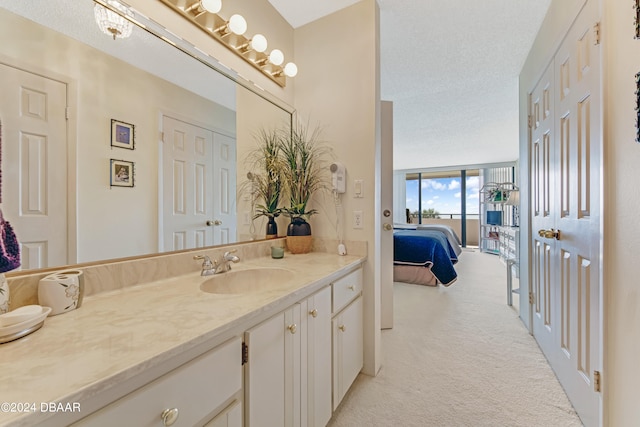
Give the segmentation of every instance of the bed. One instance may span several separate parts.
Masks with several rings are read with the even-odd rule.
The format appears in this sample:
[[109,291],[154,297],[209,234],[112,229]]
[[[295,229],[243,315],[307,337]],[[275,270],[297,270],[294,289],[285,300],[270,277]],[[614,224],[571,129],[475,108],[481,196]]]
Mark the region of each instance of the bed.
[[395,229],[394,234],[394,281],[432,286],[442,285],[449,286],[457,280],[457,274],[454,267],[458,260],[458,254],[451,243],[447,234],[440,230],[428,229]]
[[428,230],[439,231],[443,233],[446,237],[458,257],[462,251],[462,243],[460,239],[456,233],[454,229],[447,225],[441,224],[394,224],[394,230]]

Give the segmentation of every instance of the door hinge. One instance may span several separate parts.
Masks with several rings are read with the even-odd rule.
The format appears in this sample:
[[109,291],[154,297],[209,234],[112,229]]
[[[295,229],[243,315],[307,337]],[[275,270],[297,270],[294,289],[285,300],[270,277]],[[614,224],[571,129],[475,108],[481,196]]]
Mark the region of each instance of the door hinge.
[[532,291],[530,291],[529,294],[529,304],[532,305],[534,304],[534,296]]
[[242,365],[246,364],[248,361],[248,347],[243,341],[242,346],[242,358],[241,356]]
[[164,132],[162,131],[159,132],[160,142],[161,140],[164,144],[165,141],[164,136]]
[[597,371],[597,370],[593,372],[594,390],[596,392],[601,392],[601,375],[600,371]]
[[600,22],[596,22],[593,27],[594,43],[594,45],[598,46],[601,42],[601,26]]
[[532,117],[530,114],[528,117],[528,127],[531,128],[532,128]]
[[71,113],[70,108],[71,107],[67,106],[65,108],[65,119],[68,120],[71,118]]

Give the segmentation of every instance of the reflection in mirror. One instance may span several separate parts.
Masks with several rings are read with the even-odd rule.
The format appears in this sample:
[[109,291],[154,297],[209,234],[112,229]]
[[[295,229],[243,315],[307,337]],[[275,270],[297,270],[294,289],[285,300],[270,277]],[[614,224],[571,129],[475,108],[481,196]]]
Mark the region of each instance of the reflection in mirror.
[[[0,0],[0,37],[5,41],[0,48],[0,112],[2,160],[2,211],[15,228],[22,247],[22,269],[50,267],[236,242],[249,237],[246,211],[236,205],[236,176],[247,175],[235,163],[251,144],[256,128],[268,123],[290,122],[290,110],[232,80],[227,69],[224,74],[214,71],[215,61],[182,41],[181,50],[136,26],[129,38],[116,40],[102,33],[95,23],[92,0],[20,0]],[[112,186],[111,159],[133,163],[132,186]],[[131,125],[129,137],[122,139],[112,128],[112,119]]]

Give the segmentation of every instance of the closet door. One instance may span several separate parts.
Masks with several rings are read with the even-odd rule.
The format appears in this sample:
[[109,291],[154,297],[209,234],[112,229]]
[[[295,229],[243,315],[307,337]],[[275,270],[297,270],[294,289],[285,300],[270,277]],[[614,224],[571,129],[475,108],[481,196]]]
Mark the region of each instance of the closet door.
[[[573,25],[556,53],[550,69],[531,94],[531,133],[532,237],[532,252],[533,332],[535,337],[585,426],[601,425],[602,401],[599,382],[602,363],[602,325],[601,312],[602,284],[600,279],[601,219],[602,121],[600,91],[601,83],[601,53],[594,29],[597,19],[597,1],[589,0]],[[553,104],[546,108],[547,99],[553,99]]]

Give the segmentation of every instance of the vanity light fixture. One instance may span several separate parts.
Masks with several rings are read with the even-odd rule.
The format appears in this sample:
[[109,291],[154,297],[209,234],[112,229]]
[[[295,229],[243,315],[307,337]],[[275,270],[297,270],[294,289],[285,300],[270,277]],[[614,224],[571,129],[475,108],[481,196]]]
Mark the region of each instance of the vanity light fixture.
[[96,22],[103,33],[112,36],[114,40],[117,38],[126,38],[130,36],[132,32],[133,26],[132,22],[126,19],[123,15],[133,17],[133,14],[130,9],[116,0],[106,0],[105,4],[120,12],[121,14],[109,9],[98,3],[95,4],[94,9],[94,14]]
[[222,5],[222,1],[220,0],[200,0],[200,5],[204,11],[211,13],[218,13],[221,9]]
[[284,54],[278,49],[273,49],[269,55],[269,62],[277,66],[280,66],[284,61]]
[[240,14],[235,14],[230,17],[229,21],[225,22],[225,23],[212,31],[221,35],[219,36],[224,36],[231,33],[241,36],[246,32],[247,28],[247,24],[246,20]]
[[284,67],[284,72],[286,76],[291,77],[295,77],[297,74],[298,70],[296,64],[292,62],[288,62]]
[[268,44],[266,37],[261,34],[255,34],[248,42],[242,45],[237,47],[238,50],[246,52],[250,49],[260,53],[264,52],[267,48]]
[[295,64],[290,62],[283,66],[284,60],[284,53],[278,49],[274,49],[267,55],[267,39],[261,34],[256,34],[251,37],[244,36],[247,30],[247,22],[240,14],[234,14],[227,20],[218,14],[222,6],[222,0],[160,0],[167,5],[238,55],[273,81],[282,87],[286,87],[286,78],[295,76],[298,70]]

